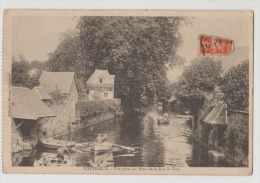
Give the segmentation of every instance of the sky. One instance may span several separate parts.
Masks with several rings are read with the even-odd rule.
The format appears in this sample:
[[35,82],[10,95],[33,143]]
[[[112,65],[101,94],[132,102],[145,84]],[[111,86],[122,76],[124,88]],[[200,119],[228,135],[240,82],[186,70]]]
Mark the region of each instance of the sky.
[[22,16],[18,16],[13,18],[12,25],[12,40],[13,56],[17,57],[22,54],[28,61],[38,60],[39,61],[46,61],[48,58],[48,54],[54,51],[61,39],[62,34],[67,31],[71,29],[72,30],[76,28],[77,21],[74,17],[70,16]]
[[[184,66],[190,64],[192,60],[198,56],[198,38],[200,34],[212,35],[233,40],[235,48],[234,51],[227,56],[217,56],[217,60],[218,59],[222,62],[222,66],[224,71],[228,69],[232,66],[236,65],[248,56],[249,38],[249,19],[244,16],[237,16],[233,17],[194,17],[192,24],[181,27],[181,31],[183,38],[183,45],[179,48],[178,53],[180,56],[184,58],[186,62]],[[181,74],[183,69],[182,68],[176,68],[172,70],[168,71],[168,78],[172,81],[176,81]]]
[[[45,61],[48,59],[48,53],[53,52],[57,46],[61,39],[61,35],[66,31],[75,29],[78,20],[72,16],[17,16],[12,19],[12,52],[14,57],[17,57],[22,54],[27,60],[32,61],[32,60]],[[192,24],[183,26],[180,30],[183,37],[183,44],[179,47],[178,54],[186,60],[185,65],[189,65],[193,59],[197,56],[198,44],[198,38],[199,34],[204,34],[217,36],[232,39],[235,44],[235,50],[228,56],[219,57],[222,61],[224,69],[225,70],[238,63],[240,60],[248,55],[249,37],[249,20],[244,16],[239,16],[225,17],[205,17],[201,16],[193,18]],[[169,81],[175,81],[182,72],[182,68],[176,68],[167,72]],[[235,59],[235,61],[229,61]]]

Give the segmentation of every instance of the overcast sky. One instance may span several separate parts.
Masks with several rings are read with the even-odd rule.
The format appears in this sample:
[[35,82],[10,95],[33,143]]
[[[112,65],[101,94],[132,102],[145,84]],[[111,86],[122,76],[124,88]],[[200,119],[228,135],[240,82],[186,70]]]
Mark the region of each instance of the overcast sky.
[[49,16],[18,16],[13,18],[12,31],[12,41],[13,55],[16,57],[21,54],[29,61],[36,60],[41,61],[45,61],[49,58],[47,54],[54,51],[60,41],[62,33],[63,33],[70,29],[74,29],[77,23],[76,19],[70,16],[65,17]]
[[[35,60],[44,61],[48,60],[48,53],[53,52],[60,40],[62,33],[66,32],[69,29],[74,29],[77,23],[77,20],[71,16],[62,17],[48,16],[21,16],[17,17],[14,17],[12,21],[12,51],[15,58],[21,54],[29,61]],[[233,17],[195,17],[192,24],[182,27],[181,30],[183,37],[183,44],[179,49],[178,53],[186,60],[186,66],[197,56],[198,44],[198,34],[204,34],[213,35],[234,40],[235,44],[235,51],[230,54],[235,54],[242,49],[236,49],[236,47],[241,47],[246,49],[249,45],[249,21],[247,17],[243,16],[237,16]],[[181,73],[182,69],[175,69],[172,71],[168,71],[168,78],[171,80],[175,80]],[[225,64],[226,68],[234,64]]]
[[[208,17],[198,17],[193,19],[193,24],[184,26],[181,30],[183,37],[183,45],[179,48],[178,54],[184,58],[186,62],[185,65],[190,64],[191,60],[195,58],[198,54],[198,38],[199,34],[204,34],[218,36],[224,38],[228,38],[233,40],[235,45],[234,52],[230,53],[230,55],[226,56],[217,56],[222,62],[223,69],[226,70],[232,66],[238,63],[248,55],[249,39],[249,21],[248,17],[242,16],[238,16],[234,17],[220,17],[216,18]],[[170,71],[168,71],[168,78],[171,80],[176,80],[178,76],[180,76],[182,72],[182,69],[177,68]]]

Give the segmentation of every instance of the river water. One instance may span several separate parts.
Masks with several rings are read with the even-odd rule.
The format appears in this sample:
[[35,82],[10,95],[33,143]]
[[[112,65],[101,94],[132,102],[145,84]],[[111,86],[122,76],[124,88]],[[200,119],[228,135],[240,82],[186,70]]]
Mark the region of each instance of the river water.
[[[150,113],[146,117],[130,116],[132,117],[126,116],[117,118],[113,120],[107,121],[81,129],[69,135],[62,137],[63,140],[74,141],[78,143],[93,142],[97,134],[104,133],[108,135],[108,141],[119,145],[134,147],[139,151],[135,154],[116,155],[111,152],[96,156],[91,153],[73,153],[71,154],[74,166],[90,166],[89,162],[90,160],[100,166],[119,166],[123,167],[130,166],[158,167],[165,166],[175,166],[179,167],[192,166],[197,163],[194,156],[195,153],[194,146],[190,137],[191,133],[191,129],[185,119],[176,118],[174,114],[170,114],[170,124],[166,125],[157,125],[156,114]],[[46,152],[51,153],[55,153],[55,151],[51,151],[47,149],[39,148],[30,154],[20,159],[20,162],[14,163],[20,166],[33,166],[33,162],[43,156]]]

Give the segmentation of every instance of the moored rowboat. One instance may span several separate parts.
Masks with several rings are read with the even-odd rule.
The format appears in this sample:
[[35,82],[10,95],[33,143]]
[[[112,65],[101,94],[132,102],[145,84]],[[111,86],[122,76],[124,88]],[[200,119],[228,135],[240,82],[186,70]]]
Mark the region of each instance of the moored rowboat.
[[64,160],[59,159],[56,154],[50,153],[46,153],[43,157],[38,160],[36,160],[34,161],[34,165],[33,165],[34,167],[45,166],[57,167],[62,166],[70,166],[72,165],[72,161],[66,156],[65,155]]
[[112,150],[112,143],[109,142],[97,143],[96,142],[92,144],[91,147],[91,151],[95,152],[93,153],[98,153],[105,152],[111,150]]
[[168,119],[162,118],[159,119],[158,117],[157,122],[159,125],[162,124],[169,124],[170,120],[167,118]]
[[69,142],[55,139],[47,138],[43,138],[45,139],[39,139],[40,142],[42,146],[47,147],[45,148],[57,149],[61,147],[67,146],[72,147],[76,145],[77,144],[73,142]]
[[170,121],[168,115],[160,115],[157,119],[157,123],[158,125],[165,124],[169,124]]

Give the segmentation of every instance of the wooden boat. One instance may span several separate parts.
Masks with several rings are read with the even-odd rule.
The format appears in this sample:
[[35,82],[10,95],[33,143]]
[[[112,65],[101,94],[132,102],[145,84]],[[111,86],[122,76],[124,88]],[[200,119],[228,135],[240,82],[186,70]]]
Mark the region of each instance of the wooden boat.
[[116,144],[113,144],[112,149],[112,151],[113,153],[118,152],[135,152],[135,148],[124,146]]
[[39,139],[41,145],[47,148],[56,149],[60,148],[61,147],[67,146],[72,147],[76,145],[76,143],[74,142],[69,142],[61,140],[54,139],[48,138],[44,138],[46,139]]
[[56,154],[50,153],[46,153],[43,157],[38,160],[36,160],[34,161],[34,165],[33,165],[34,167],[45,166],[58,167],[62,166],[69,167],[67,166],[72,166],[72,161],[66,156],[64,157],[64,161],[59,159]]
[[169,124],[170,120],[168,119],[157,119],[157,123],[158,125],[165,124]]
[[193,117],[190,115],[175,115],[179,118],[187,119],[191,119]]
[[73,147],[70,149],[74,152],[75,152],[83,154],[90,152],[91,152],[91,148],[89,143],[80,143],[82,144],[77,144]]
[[163,116],[159,116],[157,119],[157,123],[158,125],[165,124],[169,124],[170,121],[168,117]]
[[112,143],[109,142],[97,143],[96,142],[92,144],[91,147],[91,151],[95,153],[95,154],[105,152],[112,150]]
[[113,153],[110,151],[108,151],[108,152],[96,154],[91,156],[91,158],[88,162],[89,165],[93,167],[104,167],[113,166],[114,164]]

